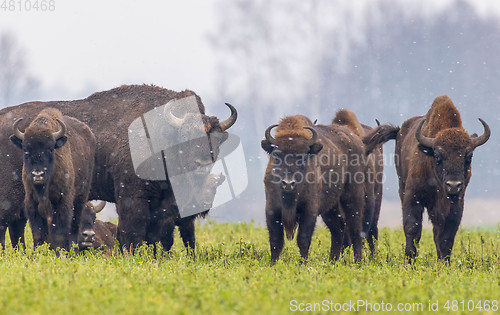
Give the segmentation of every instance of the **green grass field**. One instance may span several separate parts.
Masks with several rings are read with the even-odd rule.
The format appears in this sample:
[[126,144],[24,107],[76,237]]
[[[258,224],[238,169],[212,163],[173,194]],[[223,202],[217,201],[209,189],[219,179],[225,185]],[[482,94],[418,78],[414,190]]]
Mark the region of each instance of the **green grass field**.
[[[354,264],[351,253],[347,252],[339,262],[333,264],[328,261],[330,243],[329,233],[320,225],[316,230],[310,250],[310,259],[307,264],[300,264],[299,253],[295,242],[287,242],[279,262],[271,268],[267,230],[250,224],[224,224],[211,222],[197,226],[197,250],[195,258],[187,255],[177,234],[172,251],[154,259],[152,247],[143,246],[135,255],[119,254],[117,250],[111,255],[91,251],[83,255],[66,254],[57,258],[46,246],[33,250],[28,231],[28,248],[26,250],[15,250],[9,245],[0,253],[0,314],[284,313],[309,306],[305,303],[316,303],[316,313],[328,305],[333,310],[344,303],[358,303],[358,300],[372,303],[372,308],[380,307],[382,302],[391,304],[394,311],[400,302],[402,307],[428,312],[429,303],[438,303],[439,312],[446,311],[446,300],[451,311],[455,305],[457,314],[468,308],[480,313],[499,313],[497,302],[500,302],[500,225],[492,229],[461,229],[457,237],[450,266],[437,261],[431,231],[425,229],[419,250],[421,254],[413,266],[405,263],[403,230],[382,229],[375,257],[367,257],[368,249],[365,246],[363,263]],[[344,304],[344,310],[353,311],[350,305]],[[364,314],[365,306],[358,309]]]

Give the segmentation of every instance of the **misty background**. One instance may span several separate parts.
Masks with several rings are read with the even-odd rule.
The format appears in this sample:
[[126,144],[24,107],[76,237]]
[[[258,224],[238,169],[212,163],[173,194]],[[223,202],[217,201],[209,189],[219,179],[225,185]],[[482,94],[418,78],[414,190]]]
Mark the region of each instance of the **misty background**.
[[[475,150],[472,167],[473,175],[467,190],[463,223],[470,225],[493,224],[500,221],[499,201],[500,151],[498,132],[500,126],[500,2],[482,0],[346,1],[310,0],[306,1],[274,0],[224,0],[141,3],[126,1],[57,3],[55,12],[11,12],[0,9],[0,108],[34,100],[66,100],[84,98],[93,93],[126,84],[153,84],[175,90],[191,89],[201,96],[209,114],[225,119],[229,114],[224,102],[235,104],[239,115],[238,122],[229,130],[241,138],[247,160],[249,187],[238,198],[211,211],[211,217],[221,221],[264,221],[264,197],[263,176],[267,158],[260,146],[266,128],[286,115],[302,114],[328,125],[338,109],[349,108],[355,112],[362,123],[375,126],[375,119],[399,125],[412,116],[425,114],[436,96],[448,94],[461,113],[465,129],[471,134],[484,132],[478,117],[484,118],[493,131],[489,142]],[[396,226],[402,223],[395,170],[391,158],[395,145],[391,142],[384,146],[386,158],[384,196],[380,222],[381,226]]]

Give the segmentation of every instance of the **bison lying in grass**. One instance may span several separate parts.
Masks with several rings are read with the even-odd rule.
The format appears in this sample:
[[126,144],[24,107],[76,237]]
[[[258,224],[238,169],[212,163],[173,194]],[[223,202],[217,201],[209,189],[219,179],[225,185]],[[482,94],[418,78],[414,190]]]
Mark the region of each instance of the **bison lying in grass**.
[[81,216],[78,240],[79,247],[80,249],[93,248],[100,248],[103,246],[109,249],[113,249],[117,233],[117,225],[110,222],[106,222],[96,219],[96,214],[103,210],[107,202],[103,201],[96,206],[94,206],[91,202],[87,202]]

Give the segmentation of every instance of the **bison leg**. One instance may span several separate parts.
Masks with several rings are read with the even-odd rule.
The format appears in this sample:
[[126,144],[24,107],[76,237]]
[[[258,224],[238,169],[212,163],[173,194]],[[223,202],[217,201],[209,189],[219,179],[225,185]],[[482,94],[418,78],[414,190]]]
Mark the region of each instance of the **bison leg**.
[[403,202],[403,226],[405,234],[406,240],[405,256],[411,261],[418,255],[416,246],[419,242],[421,237],[422,229],[422,222],[423,206],[413,197],[414,193],[410,192],[405,193],[405,198]]
[[344,212],[345,215],[346,229],[349,235],[350,241],[353,247],[354,257],[355,261],[357,262],[361,261],[362,257],[362,236],[361,211],[364,205],[363,190],[361,185],[356,185],[352,184],[354,185],[350,185],[349,194],[344,193],[344,194],[341,198],[341,208]]
[[72,216],[73,218],[72,210],[73,204],[69,205],[65,205],[61,206],[54,210],[54,215],[48,227],[49,231],[49,240],[51,249],[63,248],[69,250],[71,243],[70,239],[72,234]]
[[11,240],[12,246],[15,247],[20,243],[20,244],[24,244],[25,243],[24,236],[25,228],[27,220],[23,217],[13,222],[9,225],[9,233]]
[[125,247],[128,250],[132,250],[139,245],[140,245],[146,240],[147,230],[150,224],[150,218],[149,203],[141,198],[123,197],[131,193],[127,191],[121,194],[117,200],[116,206],[119,217],[118,230],[117,237],[121,246]]
[[451,253],[454,243],[455,237],[459,227],[461,221],[463,209],[454,209],[453,204],[451,210],[445,220],[444,225],[439,234],[438,240],[439,242],[436,246],[438,257],[439,259],[443,259],[449,262],[450,260]]
[[297,238],[297,243],[299,248],[300,254],[303,260],[306,261],[307,259],[313,233],[315,228],[317,215],[310,215],[306,209],[300,217]]
[[39,215],[39,213],[35,211],[31,212],[29,209],[27,212],[29,217],[28,218],[31,230],[32,230],[33,242],[35,247],[41,245],[48,240],[48,234],[47,221]]
[[281,215],[281,211],[276,209],[274,211],[272,210],[266,209],[266,221],[269,234],[270,247],[271,253],[271,264],[274,264],[278,259],[280,255],[284,245],[284,235]]
[[161,243],[165,251],[169,251],[172,248],[174,240],[174,233],[175,225],[172,221],[172,223],[164,226],[163,233],[161,236]]
[[195,245],[195,225],[194,227],[195,216],[191,216],[179,220],[178,223],[179,231],[184,244],[188,252],[189,253],[191,249],[194,253]]
[[331,233],[331,241],[330,260],[335,261],[339,259],[341,254],[342,244],[344,243],[345,225],[344,221],[342,217],[339,212],[337,207],[335,207],[330,210],[322,215],[323,220],[329,229]]

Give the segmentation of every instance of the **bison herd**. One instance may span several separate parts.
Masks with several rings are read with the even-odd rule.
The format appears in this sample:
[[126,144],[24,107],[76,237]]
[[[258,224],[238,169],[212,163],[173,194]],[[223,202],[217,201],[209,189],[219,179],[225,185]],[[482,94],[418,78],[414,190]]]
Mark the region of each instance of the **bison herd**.
[[[83,100],[54,102],[30,102],[0,110],[0,175],[3,180],[0,190],[0,244],[5,245],[5,233],[8,227],[13,246],[24,242],[24,227],[29,220],[35,247],[47,241],[52,249],[63,248],[67,250],[77,243],[80,250],[88,248],[113,247],[116,238],[122,249],[132,250],[142,243],[153,244],[159,242],[167,252],[173,245],[173,230],[178,227],[185,246],[190,250],[195,248],[195,220],[197,216],[204,216],[212,206],[217,189],[225,180],[225,175],[210,175],[211,167],[219,155],[220,147],[228,137],[227,130],[237,121],[237,110],[229,103],[230,117],[224,120],[206,115],[204,106],[198,96],[190,91],[177,92],[153,86],[123,86],[94,94]],[[398,175],[406,246],[405,253],[410,261],[417,255],[416,247],[421,237],[423,212],[425,207],[431,220],[438,259],[449,260],[464,208],[464,195],[471,176],[471,162],[474,149],[488,141],[491,132],[487,124],[480,119],[485,131],[481,136],[469,135],[462,126],[460,114],[448,96],[438,96],[426,115],[410,118],[399,127],[387,124],[372,127],[360,124],[355,114],[348,110],[340,110],[328,125],[319,125],[302,115],[288,116],[265,130],[261,146],[270,155],[264,178],[266,204],[265,209],[272,263],[278,260],[284,245],[284,237],[290,240],[296,235],[301,257],[306,260],[318,216],[322,218],[331,233],[330,260],[338,260],[344,248],[352,246],[355,261],[362,260],[362,246],[364,238],[373,254],[378,234],[377,227],[382,198],[383,170],[382,144],[391,140],[396,140],[395,163]],[[179,149],[178,165],[180,169],[197,169],[185,180],[200,183],[183,192],[183,197],[206,211],[182,218],[168,175],[165,180],[148,180],[140,178],[135,173],[128,141],[129,124],[144,114],[173,100],[187,97],[195,99],[199,112],[185,112],[181,107],[163,113],[162,130],[169,130],[180,140],[202,132],[208,140]],[[106,201],[115,203],[119,219],[118,225],[96,220],[96,213],[102,210]],[[88,200],[103,200],[96,207]],[[201,125],[192,122],[201,116]]]

